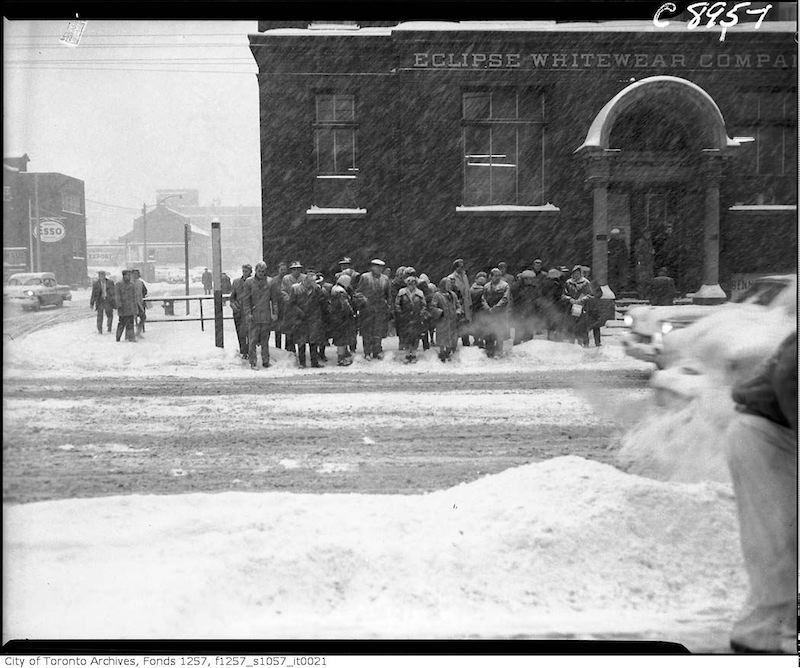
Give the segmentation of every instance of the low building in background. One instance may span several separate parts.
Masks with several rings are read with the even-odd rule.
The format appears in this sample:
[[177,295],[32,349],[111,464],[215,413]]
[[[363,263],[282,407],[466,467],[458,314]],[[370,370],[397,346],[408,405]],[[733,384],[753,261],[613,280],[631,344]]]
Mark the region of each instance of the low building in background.
[[76,286],[87,284],[87,253],[84,181],[71,176],[52,172],[40,173],[27,171],[29,155],[20,156],[3,157],[3,185],[4,189],[3,220],[4,282],[11,274],[19,272],[44,271],[53,272],[60,283]]
[[[159,205],[147,212],[145,229],[145,222],[142,215],[135,219],[132,230],[118,239],[119,243],[106,245],[110,254],[119,253],[118,245],[122,244],[124,264],[144,263],[146,259],[150,264],[185,265],[185,226],[189,224],[189,266],[211,265],[211,241],[210,234],[191,222],[191,218],[165,205]],[[93,252],[99,252],[98,246],[93,246]],[[145,259],[145,245],[147,250]]]

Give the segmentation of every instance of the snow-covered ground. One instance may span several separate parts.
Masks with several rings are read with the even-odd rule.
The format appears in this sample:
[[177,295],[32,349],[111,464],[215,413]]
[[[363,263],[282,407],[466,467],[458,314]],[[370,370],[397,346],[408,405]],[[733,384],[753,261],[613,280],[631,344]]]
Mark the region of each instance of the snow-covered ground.
[[[20,340],[6,343],[4,349],[4,371],[7,377],[73,377],[77,375],[130,376],[253,377],[254,373],[239,356],[233,320],[224,321],[225,349],[215,348],[214,321],[205,322],[205,331],[201,331],[199,322],[148,323],[145,335],[134,344],[123,341],[117,343],[113,335],[96,333],[93,319],[86,321],[63,324],[33,333]],[[460,348],[455,361],[443,364],[438,358],[435,350],[424,352],[415,365],[404,365],[397,353],[397,337],[386,339],[384,345],[387,354],[384,360],[367,361],[357,354],[351,367],[336,367],[336,348],[328,347],[329,364],[325,369],[299,369],[293,356],[270,345],[272,366],[267,370],[258,369],[257,373],[288,377],[300,374],[329,374],[417,375],[434,372],[446,374],[499,373],[507,374],[536,369],[577,368],[616,369],[620,368],[647,369],[650,365],[626,356],[616,337],[608,336],[603,347],[582,349],[576,345],[538,339],[513,347],[506,341],[507,358],[489,359],[478,347]],[[151,318],[162,317],[155,308],[148,312]]]
[[734,508],[729,487],[715,483],[683,484],[653,481],[574,456],[519,467],[463,485],[424,495],[332,495],[235,493],[111,497],[17,505],[5,508],[5,637],[141,638],[176,637],[448,637],[573,634],[580,638],[615,634],[682,641],[698,650],[723,645],[726,623],[740,604],[744,587]]

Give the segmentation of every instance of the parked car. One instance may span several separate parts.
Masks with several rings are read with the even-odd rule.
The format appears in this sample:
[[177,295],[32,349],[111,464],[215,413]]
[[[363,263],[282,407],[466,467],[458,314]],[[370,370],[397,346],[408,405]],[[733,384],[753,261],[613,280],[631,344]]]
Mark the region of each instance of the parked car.
[[4,289],[3,298],[12,304],[18,304],[25,310],[37,310],[43,306],[51,305],[61,307],[64,301],[72,299],[71,290],[69,286],[58,284],[54,274],[50,272],[37,272],[35,273],[20,273],[10,276]]
[[676,337],[677,332],[722,310],[732,308],[736,309],[747,304],[764,306],[778,305],[789,299],[793,289],[796,296],[796,275],[768,275],[756,279],[748,290],[733,301],[714,306],[698,305],[652,306],[632,307],[625,317],[625,324],[630,328],[622,340],[626,353],[635,358],[654,363],[659,370],[674,363],[671,359],[677,357],[675,350],[681,346],[682,337]]

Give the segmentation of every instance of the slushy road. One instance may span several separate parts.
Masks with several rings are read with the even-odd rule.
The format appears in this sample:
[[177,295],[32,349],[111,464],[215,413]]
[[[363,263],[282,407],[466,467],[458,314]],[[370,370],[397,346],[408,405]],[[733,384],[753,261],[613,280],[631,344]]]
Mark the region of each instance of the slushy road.
[[327,375],[275,378],[262,371],[249,380],[174,377],[6,379],[4,385],[4,456],[3,490],[6,503],[121,494],[169,494],[199,491],[260,491],[398,493],[407,494],[442,489],[529,462],[570,454],[613,464],[621,434],[647,395],[648,370],[558,369],[510,375],[485,373],[455,377],[429,373],[398,378],[361,374]]

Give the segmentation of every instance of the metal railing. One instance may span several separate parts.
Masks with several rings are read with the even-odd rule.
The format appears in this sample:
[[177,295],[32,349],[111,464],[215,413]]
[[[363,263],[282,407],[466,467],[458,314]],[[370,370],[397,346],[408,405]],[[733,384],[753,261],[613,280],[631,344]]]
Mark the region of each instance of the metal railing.
[[[147,324],[165,322],[200,322],[202,331],[204,331],[204,321],[214,322],[213,305],[214,295],[178,295],[174,296],[168,295],[167,296],[151,297],[144,298],[144,302],[148,304],[160,304],[164,310],[164,315],[169,317],[151,319],[147,318]],[[176,302],[187,303],[197,300],[199,304],[199,317],[195,316],[175,316],[174,307]],[[204,315],[203,304],[207,300],[212,300],[212,308],[211,315],[207,316]],[[229,294],[222,295],[223,307],[229,298]],[[233,315],[228,316],[223,316],[223,320],[233,320]]]

